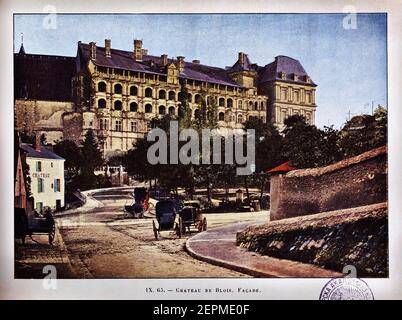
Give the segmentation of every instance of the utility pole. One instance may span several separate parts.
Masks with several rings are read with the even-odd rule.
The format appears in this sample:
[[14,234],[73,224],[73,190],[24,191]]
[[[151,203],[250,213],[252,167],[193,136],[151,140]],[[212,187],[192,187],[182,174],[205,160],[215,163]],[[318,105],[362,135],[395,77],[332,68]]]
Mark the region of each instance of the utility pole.
[[350,108],[347,114],[347,121],[351,120],[350,119],[351,113],[351,111]]

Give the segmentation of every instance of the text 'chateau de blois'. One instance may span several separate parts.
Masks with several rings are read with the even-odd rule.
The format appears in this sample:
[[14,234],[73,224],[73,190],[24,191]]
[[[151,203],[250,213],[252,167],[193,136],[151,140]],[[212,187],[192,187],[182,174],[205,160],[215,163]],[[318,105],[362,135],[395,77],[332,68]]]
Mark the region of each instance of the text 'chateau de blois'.
[[147,50],[143,49],[141,40],[134,40],[133,50],[129,52],[111,48],[111,40],[106,39],[103,48],[92,42],[88,44],[78,42],[76,57],[27,54],[22,44],[18,53],[14,53],[15,83],[14,87],[15,101],[16,129],[30,133],[36,132],[45,133],[47,144],[62,139],[81,140],[87,130],[92,129],[96,134],[105,156],[131,149],[136,140],[143,137],[150,128],[149,124],[152,119],[166,114],[177,115],[183,93],[187,92],[187,98],[193,118],[197,118],[202,100],[207,104],[215,104],[217,108],[218,126],[228,128],[240,128],[247,119],[257,117],[268,123],[276,124],[280,129],[286,117],[295,114],[303,114],[309,123],[314,124],[316,107],[315,100],[316,85],[306,72],[298,60],[285,56],[277,56],[274,61],[264,66],[251,63],[247,54],[240,52],[237,61],[230,67],[222,68],[204,65],[198,60],[187,62],[184,57],[169,58],[165,53],[159,56],[149,55]]

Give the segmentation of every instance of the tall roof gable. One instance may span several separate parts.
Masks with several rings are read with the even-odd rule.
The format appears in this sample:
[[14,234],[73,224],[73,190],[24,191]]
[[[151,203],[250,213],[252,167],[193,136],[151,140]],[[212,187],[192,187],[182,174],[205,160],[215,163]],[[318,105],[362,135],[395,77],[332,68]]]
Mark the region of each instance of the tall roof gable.
[[[281,55],[276,57],[275,56],[275,60],[263,67],[259,68],[259,82],[262,83],[270,81],[279,80],[294,82],[313,85],[315,86],[315,84],[312,80],[308,81],[307,80],[309,77],[307,73],[299,61],[293,58],[286,56]],[[295,80],[294,75],[298,76]]]

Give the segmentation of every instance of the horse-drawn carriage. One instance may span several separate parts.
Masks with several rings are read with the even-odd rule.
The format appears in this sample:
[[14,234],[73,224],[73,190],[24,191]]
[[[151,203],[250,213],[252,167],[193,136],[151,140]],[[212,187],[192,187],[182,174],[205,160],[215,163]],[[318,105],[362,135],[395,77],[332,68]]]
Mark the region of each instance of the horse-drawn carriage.
[[149,197],[149,193],[147,189],[148,188],[140,187],[135,187],[134,190],[134,202],[130,205],[125,205],[124,207],[124,211],[134,218],[142,218],[144,217],[144,213],[150,208]]
[[21,208],[15,208],[14,216],[15,230],[15,238],[20,240],[24,245],[26,236],[30,237],[33,242],[38,242],[31,237],[35,234],[44,234],[48,235],[48,241],[51,246],[53,242],[55,237],[55,222],[51,212],[50,208],[45,209],[44,217],[32,215],[28,215],[25,209]]
[[176,201],[170,199],[159,201],[156,205],[156,223],[153,219],[153,230],[156,241],[157,239],[158,241],[161,231],[170,231],[179,237],[183,234],[191,231],[190,227],[195,227],[198,232],[205,231],[207,228],[207,219],[202,215],[199,201],[184,201],[180,207]]
[[171,200],[162,200],[157,203],[155,208],[156,218],[156,223],[155,220],[152,221],[153,225],[153,230],[156,241],[159,239],[160,233],[162,231],[170,231],[174,233],[179,237],[181,237],[181,232],[180,221],[177,223],[176,218],[178,209],[176,201]]
[[183,201],[183,207],[179,212],[181,231],[183,235],[186,231],[190,232],[191,231],[190,227],[195,227],[198,232],[205,231],[207,230],[207,219],[202,215],[200,202],[196,200],[192,200],[188,201]]

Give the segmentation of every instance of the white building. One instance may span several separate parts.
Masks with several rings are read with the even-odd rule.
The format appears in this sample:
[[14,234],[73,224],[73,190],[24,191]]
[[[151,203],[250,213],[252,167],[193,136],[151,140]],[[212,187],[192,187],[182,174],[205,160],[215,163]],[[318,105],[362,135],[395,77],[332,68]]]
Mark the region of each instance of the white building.
[[33,202],[34,208],[38,213],[42,212],[44,207],[49,207],[54,210],[64,207],[65,203],[65,192],[64,169],[64,159],[39,144],[37,139],[35,148],[28,144],[21,144],[21,148],[26,152],[26,161],[29,166],[29,173],[31,180],[30,184],[31,194],[33,198]]

